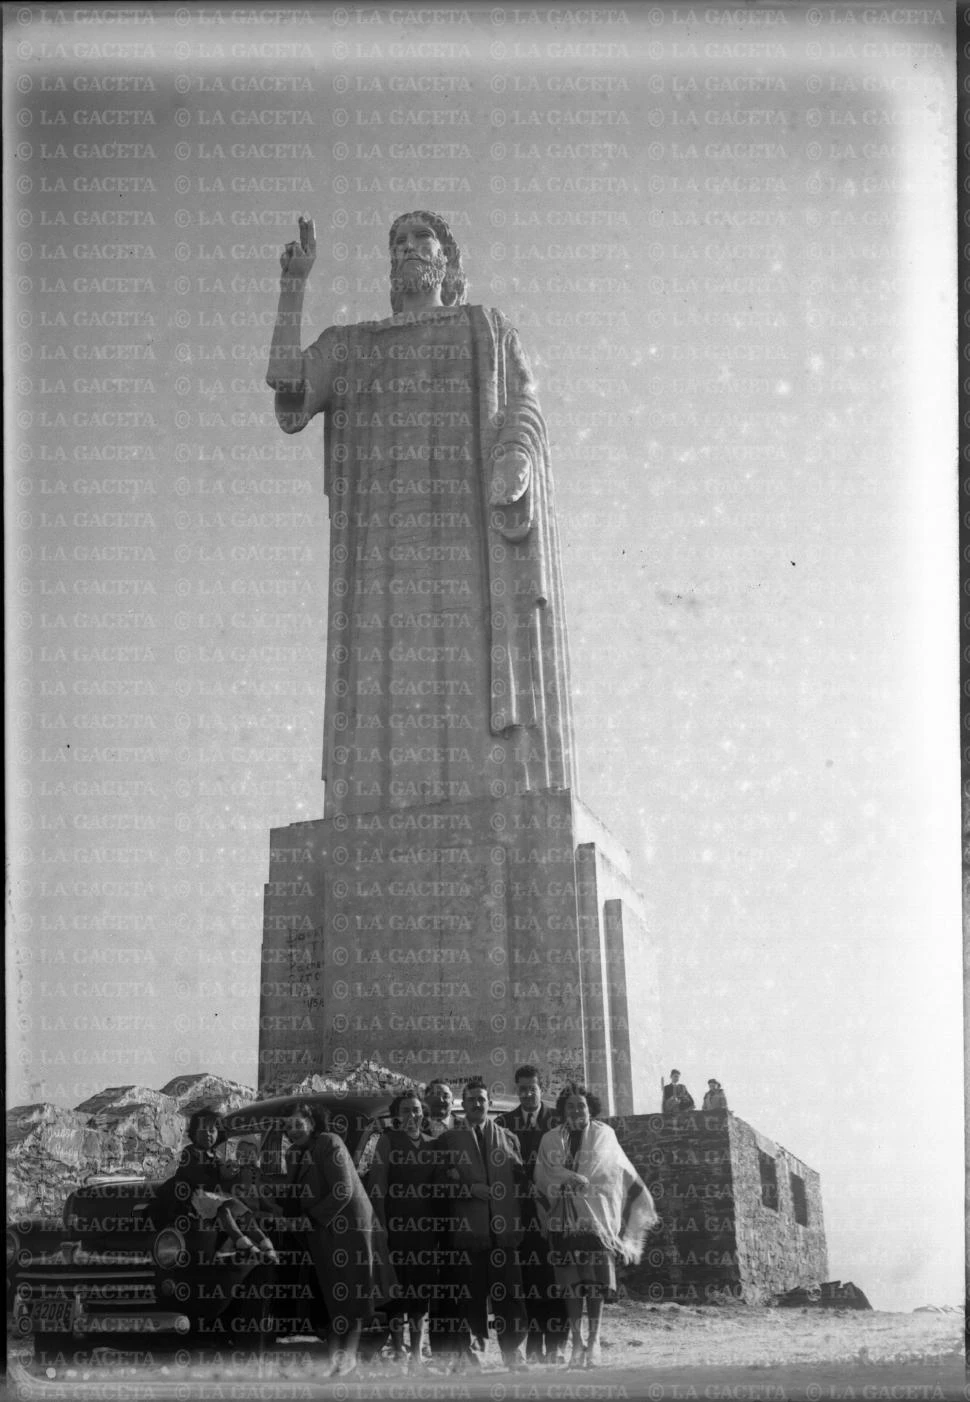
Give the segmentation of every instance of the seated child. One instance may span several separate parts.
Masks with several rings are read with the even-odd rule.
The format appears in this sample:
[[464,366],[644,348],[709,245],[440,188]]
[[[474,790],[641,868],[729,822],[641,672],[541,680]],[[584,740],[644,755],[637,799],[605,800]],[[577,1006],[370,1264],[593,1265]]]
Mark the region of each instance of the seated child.
[[277,1265],[278,1260],[273,1243],[263,1230],[262,1219],[267,1210],[267,1200],[263,1197],[259,1163],[259,1146],[257,1140],[244,1138],[236,1141],[236,1154],[234,1164],[229,1166],[229,1182],[235,1198],[241,1206],[244,1214],[240,1219],[255,1240],[256,1247],[266,1261]]
[[212,1110],[201,1110],[191,1116],[188,1127],[189,1145],[183,1150],[172,1183],[172,1190],[176,1199],[187,1199],[203,1222],[215,1221],[219,1228],[229,1236],[237,1252],[262,1255],[263,1259],[276,1261],[276,1254],[272,1245],[261,1231],[258,1245],[251,1240],[236,1218],[251,1216],[251,1212],[243,1202],[229,1194],[223,1186],[228,1176],[227,1166],[220,1162],[214,1151],[221,1135],[221,1123],[218,1115]]

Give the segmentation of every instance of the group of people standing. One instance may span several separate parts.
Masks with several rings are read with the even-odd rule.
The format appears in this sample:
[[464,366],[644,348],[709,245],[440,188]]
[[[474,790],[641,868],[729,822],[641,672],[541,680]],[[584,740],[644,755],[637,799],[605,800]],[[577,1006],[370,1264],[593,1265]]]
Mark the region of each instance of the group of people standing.
[[[571,1084],[559,1094],[554,1111],[543,1103],[541,1073],[529,1064],[515,1071],[519,1107],[493,1119],[485,1081],[472,1077],[462,1088],[460,1119],[449,1086],[433,1081],[423,1095],[405,1091],[390,1105],[391,1126],[380,1135],[362,1180],[341,1137],[331,1132],[324,1113],[312,1104],[296,1106],[288,1119],[287,1192],[268,1207],[283,1232],[306,1234],[310,1287],[328,1326],[336,1376],[355,1369],[363,1325],[379,1313],[388,1319],[393,1357],[412,1368],[480,1369],[491,1317],[505,1366],[517,1372],[536,1365],[594,1368],[601,1363],[600,1329],[603,1304],[616,1297],[616,1263],[639,1260],[646,1234],[657,1220],[650,1194],[600,1114],[598,1098],[583,1086]],[[218,1193],[211,1193],[222,1226],[266,1262],[274,1245],[238,1210],[239,1196],[216,1207]],[[200,1185],[215,1146],[210,1144],[186,1155],[177,1174],[193,1178],[193,1204],[201,1211]]]
[[514,1073],[520,1106],[492,1119],[485,1082],[473,1077],[462,1087],[462,1121],[454,1113],[450,1086],[432,1081],[423,1099],[414,1092],[400,1096],[390,1108],[397,1126],[381,1135],[366,1179],[370,1198],[387,1235],[390,1259],[398,1278],[398,1307],[391,1327],[396,1356],[404,1358],[404,1319],[410,1324],[410,1360],[419,1365],[428,1355],[460,1370],[480,1367],[491,1313],[505,1366],[518,1371],[537,1364],[595,1367],[601,1363],[600,1326],[603,1303],[616,1296],[616,1262],[639,1260],[645,1234],[657,1220],[650,1195],[609,1127],[599,1121],[600,1103],[587,1088],[573,1084],[561,1091],[554,1111],[543,1104],[541,1074],[529,1064]]

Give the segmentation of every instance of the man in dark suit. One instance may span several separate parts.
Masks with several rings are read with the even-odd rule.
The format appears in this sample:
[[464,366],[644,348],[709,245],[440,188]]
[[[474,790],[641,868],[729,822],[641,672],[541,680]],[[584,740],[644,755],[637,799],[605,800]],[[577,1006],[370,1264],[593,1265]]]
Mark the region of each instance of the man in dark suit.
[[519,1107],[498,1117],[496,1122],[517,1137],[530,1192],[522,1205],[523,1236],[519,1251],[528,1334],[526,1348],[528,1361],[555,1366],[563,1361],[563,1349],[568,1329],[564,1304],[555,1294],[554,1274],[548,1260],[549,1245],[541,1232],[532,1187],[536,1160],[543,1135],[560,1124],[554,1112],[541,1104],[542,1080],[539,1070],[534,1065],[523,1065],[515,1070],[515,1084],[519,1099]]
[[686,1086],[680,1082],[680,1070],[672,1069],[670,1073],[670,1081],[662,1087],[662,1114],[677,1114],[689,1112],[695,1110],[695,1103]]
[[523,1343],[526,1322],[522,1308],[522,1290],[517,1251],[522,1235],[520,1208],[525,1186],[525,1175],[516,1137],[488,1119],[489,1093],[480,1077],[468,1080],[462,1095],[465,1123],[442,1134],[435,1141],[450,1202],[450,1250],[442,1272],[443,1281],[452,1289],[453,1313],[457,1319],[462,1346],[455,1367],[479,1367],[487,1336],[488,1309],[490,1297],[501,1351],[508,1368],[525,1369]]

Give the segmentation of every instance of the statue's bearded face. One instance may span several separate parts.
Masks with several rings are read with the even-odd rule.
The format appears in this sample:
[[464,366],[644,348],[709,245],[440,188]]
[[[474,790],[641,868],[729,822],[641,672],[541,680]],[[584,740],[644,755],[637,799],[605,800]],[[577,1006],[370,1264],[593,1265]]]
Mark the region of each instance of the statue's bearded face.
[[433,229],[424,222],[405,220],[396,227],[391,247],[392,269],[391,277],[393,290],[407,292],[430,291],[442,284],[448,267],[447,258]]

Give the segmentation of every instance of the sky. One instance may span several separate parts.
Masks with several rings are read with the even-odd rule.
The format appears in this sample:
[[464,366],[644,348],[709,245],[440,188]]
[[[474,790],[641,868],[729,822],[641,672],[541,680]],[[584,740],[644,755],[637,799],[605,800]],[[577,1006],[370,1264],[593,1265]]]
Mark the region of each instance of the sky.
[[955,512],[954,40],[951,8],[666,5],[617,7],[197,7],[5,9],[6,403],[8,970],[11,1104],[44,1099],[70,1107],[106,1085],[160,1086],[179,1071],[207,1070],[255,1085],[262,897],[270,828],[320,815],[328,534],[320,425],[284,439],[263,381],[282,249],[302,212],[316,217],[319,255],[306,300],[304,344],[327,325],[387,314],[387,226],[403,209],[439,209],[463,246],[471,299],[504,310],[533,361],[550,437],[562,543],[581,798],[628,848],[662,966],[663,1056],[697,1094],[717,1075],[735,1112],[821,1173],[831,1277],[856,1280],[879,1309],[957,1302],[962,1291],[961,1070]]

